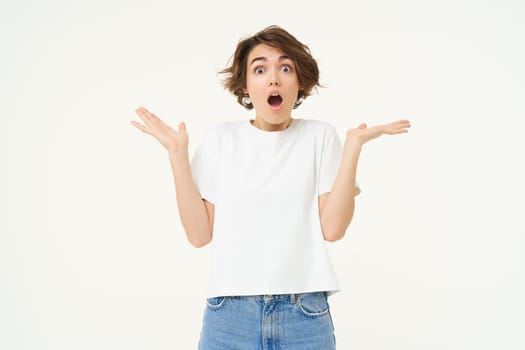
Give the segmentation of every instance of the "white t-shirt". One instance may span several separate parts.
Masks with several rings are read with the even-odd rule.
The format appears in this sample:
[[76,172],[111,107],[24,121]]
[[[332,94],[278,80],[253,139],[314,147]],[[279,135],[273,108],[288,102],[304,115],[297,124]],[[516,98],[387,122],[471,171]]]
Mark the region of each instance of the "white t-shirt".
[[192,159],[192,173],[202,198],[214,204],[215,210],[213,237],[211,244],[211,278],[207,297],[242,295],[286,294],[320,291],[335,292],[340,289],[326,249],[319,218],[318,196],[330,191],[338,171],[342,149],[341,143],[334,127],[322,121],[298,119],[292,119],[291,125],[286,130],[269,132],[258,129],[247,120],[221,123],[210,129]]

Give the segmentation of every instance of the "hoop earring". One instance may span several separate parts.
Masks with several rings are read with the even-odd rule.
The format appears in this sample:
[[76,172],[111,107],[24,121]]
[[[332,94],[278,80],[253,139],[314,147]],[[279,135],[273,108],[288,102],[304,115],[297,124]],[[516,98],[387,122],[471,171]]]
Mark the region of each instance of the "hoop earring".
[[251,100],[248,95],[244,96],[243,96],[241,101],[244,106],[248,106],[252,104]]

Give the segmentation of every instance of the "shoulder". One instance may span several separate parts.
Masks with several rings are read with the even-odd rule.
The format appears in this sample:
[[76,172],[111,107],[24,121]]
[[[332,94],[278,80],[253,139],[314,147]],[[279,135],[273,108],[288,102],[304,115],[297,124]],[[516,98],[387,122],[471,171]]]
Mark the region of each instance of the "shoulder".
[[305,127],[322,130],[331,129],[335,129],[335,127],[331,124],[325,121],[316,119],[299,119],[301,120],[301,124]]
[[206,129],[204,138],[206,139],[209,144],[213,145],[212,147],[221,149],[224,147],[239,143],[239,142],[245,138],[243,136],[246,132],[246,122],[241,120],[242,121],[237,121],[219,122],[209,125]]
[[208,138],[212,138],[219,139],[224,137],[229,136],[241,130],[243,126],[243,121],[229,121],[227,122],[218,122],[210,125],[206,127],[204,131],[204,135]]
[[244,127],[245,121],[239,120],[241,121],[231,121],[214,123],[208,127],[208,131],[217,134],[219,134],[231,132],[235,132],[240,130]]
[[320,136],[333,135],[337,135],[337,131],[335,127],[331,124],[325,121],[314,119],[301,119],[301,129],[314,133],[316,135]]

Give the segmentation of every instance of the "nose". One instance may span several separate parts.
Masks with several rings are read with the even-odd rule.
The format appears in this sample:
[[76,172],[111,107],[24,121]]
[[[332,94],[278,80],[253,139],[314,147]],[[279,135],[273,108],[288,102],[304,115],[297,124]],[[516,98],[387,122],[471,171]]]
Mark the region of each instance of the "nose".
[[280,81],[276,72],[274,70],[272,74],[270,74],[268,84],[270,86],[278,86],[280,85]]

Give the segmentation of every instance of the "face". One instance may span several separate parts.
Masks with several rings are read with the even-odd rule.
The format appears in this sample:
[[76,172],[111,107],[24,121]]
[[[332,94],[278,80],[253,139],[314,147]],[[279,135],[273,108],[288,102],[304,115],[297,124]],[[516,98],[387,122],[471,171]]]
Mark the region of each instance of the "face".
[[296,72],[296,68],[292,59],[284,54],[279,49],[263,44],[259,44],[252,49],[248,56],[247,64],[246,85],[244,93],[248,94],[254,106],[256,113],[256,123],[258,127],[270,130],[278,130],[280,125],[288,125],[291,118],[291,112],[297,99],[298,92],[300,88]]

